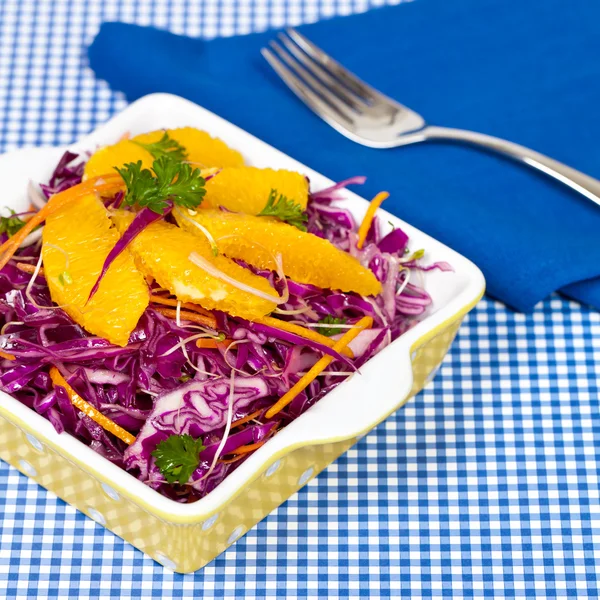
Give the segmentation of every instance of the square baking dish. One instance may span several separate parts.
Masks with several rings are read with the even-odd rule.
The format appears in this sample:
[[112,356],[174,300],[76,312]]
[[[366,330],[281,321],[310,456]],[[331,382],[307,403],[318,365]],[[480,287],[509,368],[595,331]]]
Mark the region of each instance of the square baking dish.
[[[484,293],[485,283],[480,270],[463,256],[383,210],[382,219],[400,227],[409,235],[412,248],[424,248],[429,261],[447,261],[455,270],[448,274],[435,270],[424,274],[426,287],[434,302],[424,319],[363,366],[361,372],[333,390],[265,444],[206,497],[194,503],[183,505],[163,497],[68,434],[57,434],[50,422],[7,394],[0,391],[0,457],[32,479],[171,570],[186,573],[201,569],[327,466],[360,438],[401,406],[433,378],[465,315],[475,306]],[[193,126],[207,131],[242,152],[249,165],[295,170],[309,176],[313,190],[328,187],[331,181],[212,113],[184,99],[166,94],[153,94],[140,99],[70,148],[76,151],[92,150],[98,145],[113,143],[125,132],[135,134],[159,128]],[[16,212],[27,208],[26,190],[29,180],[46,182],[65,148],[46,147],[19,150],[0,156],[0,175],[5,187],[5,200]],[[360,223],[369,203],[347,190],[345,205]]]

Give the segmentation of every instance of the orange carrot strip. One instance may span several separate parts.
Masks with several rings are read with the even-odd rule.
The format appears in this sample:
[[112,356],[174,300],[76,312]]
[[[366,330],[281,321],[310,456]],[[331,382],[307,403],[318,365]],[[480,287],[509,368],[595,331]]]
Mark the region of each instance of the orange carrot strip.
[[231,423],[231,429],[248,422],[260,415],[264,410],[264,408],[261,408],[254,412]]
[[358,235],[357,248],[362,249],[365,240],[370,228],[376,212],[384,200],[389,197],[389,193],[384,191],[377,194],[370,203],[364,218],[358,230]]
[[[211,328],[216,329],[217,324],[215,317],[204,315],[194,312],[180,311],[180,319],[189,321],[201,324]],[[154,307],[155,310],[167,317],[175,319],[177,318],[177,312],[176,310],[159,307]]]
[[238,454],[240,455],[236,455],[231,458],[225,459],[221,458],[218,462],[224,464],[230,464],[238,461],[245,457],[244,456],[243,454]]
[[[317,332],[301,326],[268,316],[253,319],[254,322],[295,334],[333,349],[335,344],[334,340]],[[341,353],[351,358],[355,357],[349,348],[345,348]]]
[[3,358],[12,361],[16,360],[16,358],[15,356],[11,354],[0,350],[0,358]]
[[198,348],[205,349],[217,349],[218,340],[217,340],[213,338],[201,338],[197,340],[196,341],[196,345]]
[[0,253],[2,253],[0,260],[0,270],[4,267],[17,250],[27,236],[50,215],[68,203],[92,192],[103,192],[118,189],[123,187],[124,183],[120,175],[116,175],[109,174],[103,176],[90,179],[65,190],[51,197],[47,204],[28,220],[23,227],[0,246]]
[[56,367],[52,366],[50,370],[50,376],[55,387],[59,386],[64,388],[74,406],[106,430],[112,433],[121,440],[130,445],[135,441],[135,437],[99,411],[78,395],[72,387],[67,382]]
[[[168,306],[172,306],[176,307],[179,301],[177,299],[167,298],[161,296],[155,295],[151,295],[150,301],[158,304],[162,304]],[[211,312],[207,310],[196,304],[190,303],[182,303],[181,308],[193,311],[211,317],[213,316]]]
[[[267,419],[271,418],[284,408],[300,393],[333,361],[333,357],[327,355],[319,359],[312,368],[264,414]],[[356,328],[349,330],[334,344],[333,349],[339,352],[351,342],[362,331],[371,327],[373,322],[372,317],[364,317],[356,324]]]
[[[36,271],[36,266],[31,264],[19,262],[15,266],[20,270],[26,273],[32,274]],[[44,270],[42,266],[38,271],[38,275],[43,276],[44,276]]]
[[237,456],[242,455],[252,452],[260,447],[264,444],[279,430],[280,422],[278,422],[266,435],[263,439],[255,443],[242,446],[229,453]]
[[245,445],[247,446],[242,446],[231,452],[231,454],[238,455],[246,454],[255,450],[262,446],[268,439],[264,439],[260,441],[253,444]]
[[222,340],[211,338],[201,338],[196,341],[196,347],[203,349],[215,349],[226,348],[234,341],[226,338]]

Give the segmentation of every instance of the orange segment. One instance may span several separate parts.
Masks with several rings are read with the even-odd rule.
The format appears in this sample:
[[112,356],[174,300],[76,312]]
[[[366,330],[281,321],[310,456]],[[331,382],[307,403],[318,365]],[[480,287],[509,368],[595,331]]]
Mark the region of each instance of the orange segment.
[[43,207],[30,218],[26,222],[20,229],[0,246],[0,269],[2,269],[14,255],[24,240],[35,228],[43,223],[52,214],[62,207],[91,193],[100,193],[109,194],[116,193],[123,185],[123,181],[119,174],[114,174],[91,179],[73,186],[53,195]]
[[[244,159],[240,153],[228,147],[222,140],[212,137],[206,132],[190,127],[166,130],[170,137],[180,143],[186,150],[189,161],[199,168],[208,167],[239,167],[244,165]],[[154,158],[150,153],[136,142],[146,144],[156,142],[161,139],[166,131],[162,129],[136,136],[131,139],[124,139],[114,144],[99,149],[91,156],[84,169],[84,178],[115,172],[113,167],[121,167],[127,163],[141,161],[143,168],[151,168]]]
[[84,179],[102,175],[109,173],[116,173],[115,167],[121,167],[126,164],[132,162],[142,161],[143,168],[152,168],[153,158],[151,154],[140,146],[130,140],[124,139],[113,145],[103,147],[96,151],[89,159],[84,168]]
[[[275,303],[259,297],[249,292],[241,290],[229,283],[209,274],[189,260],[190,253],[195,252],[226,275],[263,293],[277,297],[277,294],[265,278],[256,275],[222,255],[214,258],[209,242],[203,237],[198,237],[164,221],[157,221],[149,226],[134,239],[129,247],[136,259],[136,264],[143,274],[152,276],[160,286],[167,289],[181,301],[196,303],[209,310],[219,310],[227,312],[232,315],[250,319],[270,313],[276,307]],[[118,229],[123,232],[133,219],[133,214],[125,211],[117,211],[111,216]]]
[[308,201],[308,180],[300,173],[284,170],[262,169],[254,167],[242,167],[240,168],[225,168],[212,178],[206,182],[206,194],[202,207],[211,208],[217,208],[223,206],[232,211],[255,215],[261,212],[267,203],[271,190],[274,189],[305,209]]
[[48,216],[42,237],[43,242],[42,253],[45,277],[48,283],[53,301],[90,333],[107,339],[112,343],[122,346],[127,345],[130,334],[137,324],[149,301],[148,287],[143,277],[136,268],[132,257],[127,250],[118,257],[106,273],[95,296],[86,304],[90,291],[100,272],[106,257],[119,238],[119,233],[112,225],[107,212],[99,199],[92,193],[67,204]]
[[[207,132],[191,127],[166,130],[170,137],[178,142],[186,149],[188,160],[200,168],[209,167],[238,167],[244,165],[244,160],[241,154],[228,146],[221,139],[210,136]],[[157,142],[164,135],[164,129],[139,135],[132,139],[145,144]]]
[[[295,281],[315,285],[322,288],[338,289],[344,291],[353,291],[363,295],[373,295],[381,293],[381,285],[372,272],[361,265],[357,259],[338,249],[328,241],[284,223],[270,218],[232,213],[211,209],[197,211],[196,215],[191,218],[206,228],[216,240],[219,250],[231,258],[241,259],[258,268],[275,270],[274,256],[281,253],[284,273]],[[178,220],[180,226],[194,233],[198,230],[187,220]]]

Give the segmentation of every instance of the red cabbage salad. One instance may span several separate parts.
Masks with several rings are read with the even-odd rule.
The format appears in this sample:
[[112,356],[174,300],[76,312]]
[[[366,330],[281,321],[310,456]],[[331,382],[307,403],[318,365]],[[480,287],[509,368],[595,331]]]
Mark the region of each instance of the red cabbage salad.
[[433,300],[423,286],[423,270],[452,270],[446,263],[425,263],[423,249],[412,247],[406,233],[375,216],[385,192],[375,197],[362,224],[344,207],[345,186],[363,184],[364,177],[355,177],[318,191],[301,174],[244,166],[240,154],[204,133],[185,128],[124,139],[89,156],[66,151],[48,181],[29,184],[30,210],[1,217],[0,290],[0,388],[50,421],[58,433],[69,434],[166,497],[186,504],[204,497],[273,436],[347,378],[359,375],[363,364],[425,317]]

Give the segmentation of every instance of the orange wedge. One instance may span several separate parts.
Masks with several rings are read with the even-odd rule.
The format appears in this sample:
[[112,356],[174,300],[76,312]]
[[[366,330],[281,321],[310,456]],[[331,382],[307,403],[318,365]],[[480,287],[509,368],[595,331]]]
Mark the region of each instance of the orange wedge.
[[[244,165],[244,159],[239,152],[231,148],[224,142],[218,138],[214,138],[204,131],[191,127],[166,130],[169,136],[183,146],[187,153],[187,160],[199,168],[218,167],[238,167]],[[157,142],[164,134],[164,129],[140,135],[133,138],[134,141],[145,144]]]
[[132,257],[126,249],[114,262],[105,275],[95,296],[87,303],[88,296],[100,272],[107,255],[120,237],[118,232],[112,225],[105,208],[95,194],[89,194],[65,205],[47,217],[42,236],[42,254],[45,276],[54,302],[90,333],[107,339],[112,343],[122,346],[127,345],[130,334],[149,303],[148,287],[140,272],[136,268]]
[[231,211],[255,215],[261,212],[267,203],[271,190],[275,190],[305,209],[307,204],[309,187],[307,179],[299,173],[285,170],[262,169],[254,167],[242,167],[238,168],[224,168],[216,175],[206,182],[206,194],[201,208],[217,208],[221,205]]
[[[195,303],[209,310],[222,310],[232,315],[250,319],[268,314],[275,308],[276,303],[239,288],[209,273],[189,260],[190,254],[195,252],[216,269],[232,279],[261,293],[277,298],[277,293],[265,278],[256,275],[222,255],[215,257],[208,241],[203,237],[199,237],[165,221],[156,221],[141,232],[128,246],[136,261],[136,265],[144,275],[153,277],[161,287],[166,288],[181,301]],[[122,211],[115,211],[111,218],[122,233],[133,220],[133,213]]]
[[[281,254],[284,273],[295,281],[315,285],[319,287],[356,292],[363,295],[375,295],[381,293],[381,284],[370,270],[362,266],[357,259],[338,249],[328,241],[274,219],[221,211],[212,209],[198,210],[195,215],[189,215],[190,219],[206,228],[215,239],[220,252],[231,258],[240,259],[258,268],[275,270],[274,256]],[[187,219],[182,219],[175,214],[181,227],[199,236],[203,234]]]
[[[164,134],[165,130],[158,130],[119,141],[115,144],[100,148],[91,156],[84,169],[84,177],[87,178],[113,172],[115,167],[121,167],[127,163],[141,161],[143,168],[151,168],[154,159],[151,153],[138,144],[154,143],[161,139]],[[244,159],[240,153],[230,148],[220,139],[211,137],[208,133],[191,127],[167,130],[169,136],[180,143],[186,150],[188,160],[199,168],[210,167],[236,167],[244,165]]]
[[84,168],[84,179],[102,175],[109,173],[116,173],[115,167],[121,167],[128,163],[134,163],[141,160],[143,168],[151,168],[154,159],[150,153],[129,139],[124,139],[113,145],[103,147],[96,151],[89,159]]

